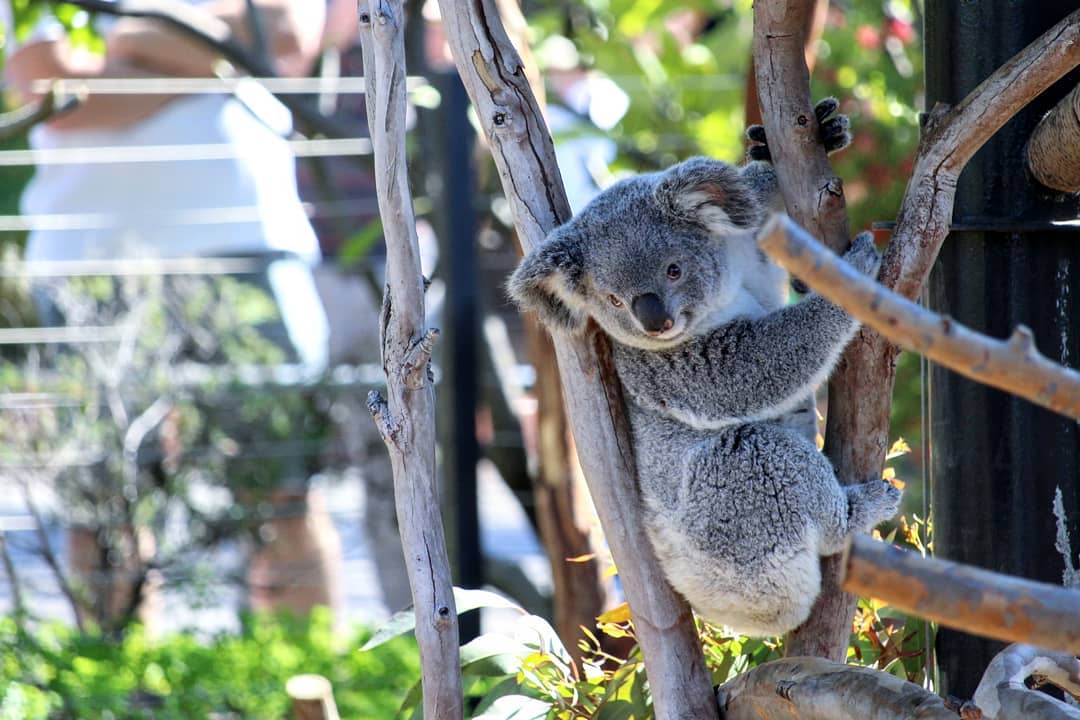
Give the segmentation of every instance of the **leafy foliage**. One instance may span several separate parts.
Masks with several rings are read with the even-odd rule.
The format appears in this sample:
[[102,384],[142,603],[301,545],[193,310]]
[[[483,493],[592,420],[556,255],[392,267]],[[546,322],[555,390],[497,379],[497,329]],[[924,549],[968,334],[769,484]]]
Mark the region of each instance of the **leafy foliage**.
[[344,636],[334,629],[329,611],[318,609],[305,621],[287,616],[246,616],[238,633],[217,635],[207,640],[186,632],[154,642],[135,626],[117,642],[95,631],[82,635],[61,624],[46,624],[30,632],[10,617],[0,619],[0,718],[27,720],[50,718],[95,718],[175,720],[215,716],[225,718],[283,718],[291,715],[284,684],[293,674],[318,673],[330,679],[341,716],[356,718],[391,718],[412,679],[419,675],[419,662],[414,640],[398,637],[365,654],[354,651],[371,633],[361,629]]

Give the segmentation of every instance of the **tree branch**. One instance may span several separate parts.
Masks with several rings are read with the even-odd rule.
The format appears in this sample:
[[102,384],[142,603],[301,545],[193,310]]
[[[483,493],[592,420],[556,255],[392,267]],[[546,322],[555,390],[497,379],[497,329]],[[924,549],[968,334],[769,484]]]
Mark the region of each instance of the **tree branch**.
[[363,0],[359,6],[360,32],[365,73],[368,80],[367,111],[374,152],[376,186],[387,251],[386,286],[381,317],[382,360],[387,377],[387,402],[369,395],[369,404],[391,456],[398,520],[416,616],[415,633],[420,650],[424,717],[451,720],[461,720],[463,696],[459,662],[459,633],[435,475],[435,409],[433,384],[427,368],[436,331],[424,328],[424,286],[406,165],[406,79],[403,36],[404,12],[400,0]]
[[[621,577],[648,672],[657,718],[681,720],[716,717],[716,710],[690,607],[668,586],[648,542],[641,541],[641,509],[637,499],[636,471],[626,414],[611,357],[609,340],[593,325],[582,338],[560,335],[554,338],[567,406],[586,480]],[[494,1],[440,0],[441,13],[455,61],[492,151],[513,215],[522,247],[526,252],[542,242],[547,233],[571,218],[551,139],[519,58],[502,27]]]
[[951,224],[957,179],[969,160],[993,134],[1033,99],[1080,63],[1080,9],[1058,23],[994,72],[953,109],[939,105],[932,110],[898,217],[896,230],[883,259],[880,277],[883,285],[909,299],[914,299],[924,285]]
[[843,588],[849,592],[882,600],[895,608],[968,633],[1011,642],[1028,643],[1073,654],[1080,653],[1080,592],[1053,585],[1017,578],[954,562],[924,557],[863,536],[855,536],[846,554]]
[[764,664],[744,672],[717,689],[717,701],[725,720],[957,720],[956,713],[948,709],[942,699],[925,689],[888,673],[864,667],[851,666],[815,657],[789,657]]
[[[952,111],[936,107],[930,120],[900,212],[896,233],[883,258],[880,284],[910,299],[919,293],[951,224],[957,177],[969,159],[988,138],[1028,102],[1080,62],[1080,10],[1064,19],[995,72]],[[822,170],[820,146],[808,144],[814,121],[806,91],[805,68],[796,46],[785,36],[795,32],[801,11],[786,0],[755,3],[755,51],[759,84],[769,140],[787,207],[814,208],[819,188],[826,188],[830,173]],[[888,439],[889,414],[898,348],[873,330],[864,327],[849,346],[832,377],[829,389],[829,411],[825,448],[841,482],[854,482],[879,474]],[[822,562],[823,590],[807,624],[793,633],[786,645],[791,653],[820,654],[842,660],[847,641],[853,601],[831,591],[839,571],[837,558],[827,558]],[[818,155],[807,171],[816,174],[817,182],[802,185],[800,200],[793,199],[784,165],[800,149]],[[843,247],[847,239],[838,219],[820,233],[818,221],[805,226],[835,250]],[[831,219],[837,213],[834,203],[825,205]],[[799,115],[807,117],[807,125],[798,125]],[[776,53],[778,58],[766,60],[765,53]]]
[[1027,149],[1028,166],[1033,175],[1042,185],[1066,193],[1080,192],[1080,85],[1078,85],[1048,113],[1044,116],[1031,135]]
[[[212,49],[235,66],[256,77],[277,77],[277,72],[269,61],[249,51],[234,40],[226,23],[204,11],[181,0],[67,0],[72,4],[89,11],[125,17],[137,17],[160,21]],[[349,138],[355,136],[355,132],[346,119],[322,114],[308,96],[289,94],[274,95],[305,125],[311,130],[332,138]]]
[[783,215],[771,218],[759,236],[759,246],[771,257],[819,293],[902,348],[920,353],[932,360],[974,380],[1006,391],[1076,419],[1080,419],[1080,372],[1050,361],[1035,349],[1030,330],[1020,325],[1007,341],[990,338],[948,318],[931,312],[885,288],[848,265]]
[[1071,654],[1047,651],[1026,645],[1012,644],[996,655],[987,668],[974,695],[974,700],[987,720],[1019,718],[1038,720],[1080,720],[1080,709],[1071,707],[1049,695],[1028,688],[1026,681],[1030,678],[1036,679],[1038,685],[1054,685],[1075,698],[1080,698],[1080,662]]
[[[838,252],[846,248],[849,240],[847,215],[841,180],[835,176],[819,138],[819,126],[811,103],[804,37],[814,3],[806,0],[760,0],[754,3],[754,62],[761,110],[780,189],[788,212],[797,222]],[[871,430],[880,429],[880,436],[886,435],[890,397],[874,396],[864,390],[877,384],[877,367],[868,375],[845,373],[849,356],[858,350],[850,348],[842,358],[829,386],[829,407],[825,451],[834,466],[840,483],[853,484],[880,474],[885,445]],[[837,555],[821,559],[821,590],[807,621],[785,638],[785,651],[792,655],[814,655],[841,661],[845,659],[856,599],[839,591],[840,564]],[[885,427],[869,428],[857,418],[886,418],[876,423]]]

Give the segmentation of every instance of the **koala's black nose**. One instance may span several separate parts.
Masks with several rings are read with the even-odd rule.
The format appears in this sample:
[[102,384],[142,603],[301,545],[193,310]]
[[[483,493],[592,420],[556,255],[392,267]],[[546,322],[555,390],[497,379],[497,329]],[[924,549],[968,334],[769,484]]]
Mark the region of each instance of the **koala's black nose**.
[[648,333],[659,333],[671,329],[673,322],[660,298],[655,293],[647,293],[634,298],[631,307],[633,312]]

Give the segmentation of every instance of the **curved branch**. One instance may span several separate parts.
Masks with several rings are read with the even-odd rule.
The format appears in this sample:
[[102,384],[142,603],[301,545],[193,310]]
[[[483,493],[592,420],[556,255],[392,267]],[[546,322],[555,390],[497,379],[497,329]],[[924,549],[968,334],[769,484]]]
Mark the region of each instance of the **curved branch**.
[[810,287],[902,348],[914,351],[971,379],[1001,389],[1080,421],[1080,372],[1050,361],[1035,349],[1030,330],[1020,325],[1007,341],[990,338],[948,318],[929,311],[915,303],[888,290],[845,263],[785,216],[777,215],[769,220],[759,237],[759,246],[782,266],[798,276]]
[[1026,681],[1030,678],[1036,679],[1038,685],[1053,685],[1075,698],[1080,697],[1080,662],[1071,654],[1047,651],[1026,645],[1012,644],[996,655],[987,668],[976,690],[973,698],[987,720],[1007,720],[1011,718],[1022,718],[1036,720],[1080,720],[1080,709],[1071,707],[1049,695],[1028,688]]
[[363,0],[358,10],[364,66],[370,93],[366,103],[374,155],[376,187],[387,252],[386,287],[380,320],[383,364],[387,380],[387,401],[373,391],[367,402],[388,450],[393,472],[396,509],[416,617],[415,633],[420,652],[424,717],[451,720],[461,720],[463,713],[462,681],[459,669],[459,633],[435,473],[435,401],[428,363],[437,331],[424,328],[424,288],[406,160],[406,79],[403,35],[405,16],[401,0]]
[[943,699],[917,685],[885,672],[864,667],[852,666],[814,657],[793,657],[773,661],[748,670],[718,688],[716,698],[726,720],[957,720],[956,712],[948,709]]
[[882,284],[907,298],[914,299],[923,286],[951,224],[958,177],[970,159],[999,129],[1032,100],[1080,63],[1080,9],[1058,23],[1002,66],[978,86],[956,108],[934,107],[918,152],[912,178],[905,193],[893,238],[884,256],[880,276]]
[[1080,592],[1044,583],[1017,578],[954,562],[924,557],[865,536],[856,536],[847,549],[843,587],[850,592],[879,599],[900,610],[975,635],[1012,642],[1025,643],[1073,654],[1080,653]]
[[[277,77],[277,72],[269,61],[250,52],[234,40],[226,23],[204,11],[181,0],[67,0],[72,4],[89,11],[125,17],[134,17],[159,20],[194,40],[214,50],[231,63],[255,77]],[[356,134],[347,119],[323,115],[307,96],[281,94],[275,96],[304,124],[312,130],[332,138],[353,138]]]
[[1080,192],[1080,84],[1043,117],[1031,135],[1027,149],[1027,163],[1032,174],[1043,186],[1067,193]]
[[[657,719],[688,720],[717,717],[710,690],[711,685],[689,606],[666,582],[649,543],[641,540],[641,508],[637,502],[636,471],[627,419],[607,337],[593,325],[583,338],[559,334],[554,340],[568,410],[582,467],[631,609],[635,631],[646,663]],[[475,108],[512,209],[520,243],[526,252],[541,243],[549,232],[569,219],[571,214],[555,158],[552,140],[519,58],[501,24],[494,0],[439,0],[441,14],[457,68]]]

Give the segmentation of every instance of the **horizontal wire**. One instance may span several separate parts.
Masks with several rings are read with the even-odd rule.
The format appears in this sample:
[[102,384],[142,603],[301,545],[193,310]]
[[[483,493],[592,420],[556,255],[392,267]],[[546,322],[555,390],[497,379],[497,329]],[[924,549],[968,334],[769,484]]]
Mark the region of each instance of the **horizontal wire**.
[[[13,150],[0,152],[0,166],[9,166],[87,164],[102,164],[234,159],[251,155],[248,149],[238,149],[233,143],[203,143],[199,144],[174,144],[57,148],[29,150]],[[369,155],[372,151],[371,141],[365,137],[344,139],[311,139],[286,141],[296,157],[316,157]]]
[[[32,93],[43,94],[53,91],[60,94],[88,95],[165,94],[173,95],[188,94],[230,94],[247,84],[258,83],[271,93],[282,94],[316,94],[320,93],[363,94],[367,90],[364,77],[347,77],[277,78],[273,77],[195,78],[160,77],[152,78],[63,78],[34,80],[31,84]],[[406,89],[412,91],[430,85],[427,78],[412,76],[406,79]]]
[[[211,208],[198,208],[170,211],[156,211],[141,213],[126,211],[122,213],[64,213],[0,215],[0,232],[95,230],[140,226],[146,229],[169,226],[252,223],[261,222],[265,217],[265,209],[254,205]],[[329,218],[350,217],[377,212],[377,205],[374,199],[300,203],[308,218]],[[4,277],[6,265],[0,263],[0,277]]]

